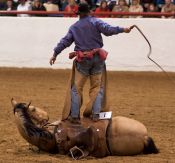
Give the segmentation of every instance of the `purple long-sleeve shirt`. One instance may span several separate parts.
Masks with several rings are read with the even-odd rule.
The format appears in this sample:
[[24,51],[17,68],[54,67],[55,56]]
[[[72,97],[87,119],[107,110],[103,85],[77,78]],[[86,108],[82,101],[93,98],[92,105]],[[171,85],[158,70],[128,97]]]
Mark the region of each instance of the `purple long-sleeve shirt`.
[[74,50],[77,51],[86,51],[98,48],[102,48],[103,46],[103,40],[101,34],[102,32],[105,36],[109,36],[114,35],[120,33],[121,33],[125,30],[123,28],[119,27],[118,26],[114,27],[108,24],[97,18],[91,16],[87,16],[87,17],[82,18],[70,27],[68,32],[65,37],[64,36],[54,49],[54,55],[57,55],[61,53],[61,51],[70,46],[73,42],[75,43],[75,47]]

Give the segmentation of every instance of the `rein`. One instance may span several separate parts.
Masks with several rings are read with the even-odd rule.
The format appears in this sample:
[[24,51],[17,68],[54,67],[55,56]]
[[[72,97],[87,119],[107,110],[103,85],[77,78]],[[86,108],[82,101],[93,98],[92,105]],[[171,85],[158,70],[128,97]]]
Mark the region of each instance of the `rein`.
[[149,41],[138,26],[136,25],[134,25],[129,28],[131,29],[136,28],[144,38],[148,44],[149,46],[149,51],[147,55],[147,58],[155,64],[157,65],[155,66],[158,66],[161,70],[168,78],[174,85],[175,83],[175,81],[171,78],[173,77],[170,77],[168,73],[162,68],[160,64],[159,64],[150,57],[152,52],[152,48],[150,42]]

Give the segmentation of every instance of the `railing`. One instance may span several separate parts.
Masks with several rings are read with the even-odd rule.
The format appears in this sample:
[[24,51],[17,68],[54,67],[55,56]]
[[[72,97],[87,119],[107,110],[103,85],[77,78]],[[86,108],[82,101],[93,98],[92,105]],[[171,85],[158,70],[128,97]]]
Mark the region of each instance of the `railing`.
[[[119,16],[135,16],[152,17],[163,17],[161,16],[170,17],[175,17],[175,13],[170,13],[154,12],[98,12],[100,13],[91,12],[91,15],[96,16],[104,17]],[[26,14],[33,15],[37,16],[36,15],[40,16],[38,15],[53,16],[51,15],[63,17],[64,16],[70,17],[72,16],[76,17],[76,14],[72,12],[56,11],[17,11],[13,10],[15,11],[0,11],[0,16],[2,16],[7,15],[5,16],[11,15]]]

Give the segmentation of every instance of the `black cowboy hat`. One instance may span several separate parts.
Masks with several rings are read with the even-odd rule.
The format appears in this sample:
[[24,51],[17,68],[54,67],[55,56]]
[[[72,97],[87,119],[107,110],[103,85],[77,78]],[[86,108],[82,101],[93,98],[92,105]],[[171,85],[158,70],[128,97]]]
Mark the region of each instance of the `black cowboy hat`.
[[78,15],[82,13],[84,13],[85,14],[90,12],[90,9],[88,4],[84,2],[85,3],[80,3],[78,7],[78,12],[76,14]]

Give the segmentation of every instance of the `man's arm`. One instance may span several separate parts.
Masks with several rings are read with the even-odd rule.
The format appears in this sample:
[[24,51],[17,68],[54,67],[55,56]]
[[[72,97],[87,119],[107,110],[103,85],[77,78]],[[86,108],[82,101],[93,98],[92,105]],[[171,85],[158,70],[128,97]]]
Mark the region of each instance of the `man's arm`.
[[96,20],[95,24],[99,31],[105,35],[106,36],[110,36],[120,33],[124,33],[122,32],[126,33],[129,33],[131,30],[130,26],[129,28],[124,28],[117,26],[115,27],[108,24],[99,19],[96,19]]
[[54,49],[54,51],[53,55],[50,60],[50,65],[54,64],[56,60],[57,55],[61,53],[64,49],[70,46],[73,42],[74,41],[73,36],[71,32],[71,30],[69,30],[66,36],[61,39],[61,40]]

